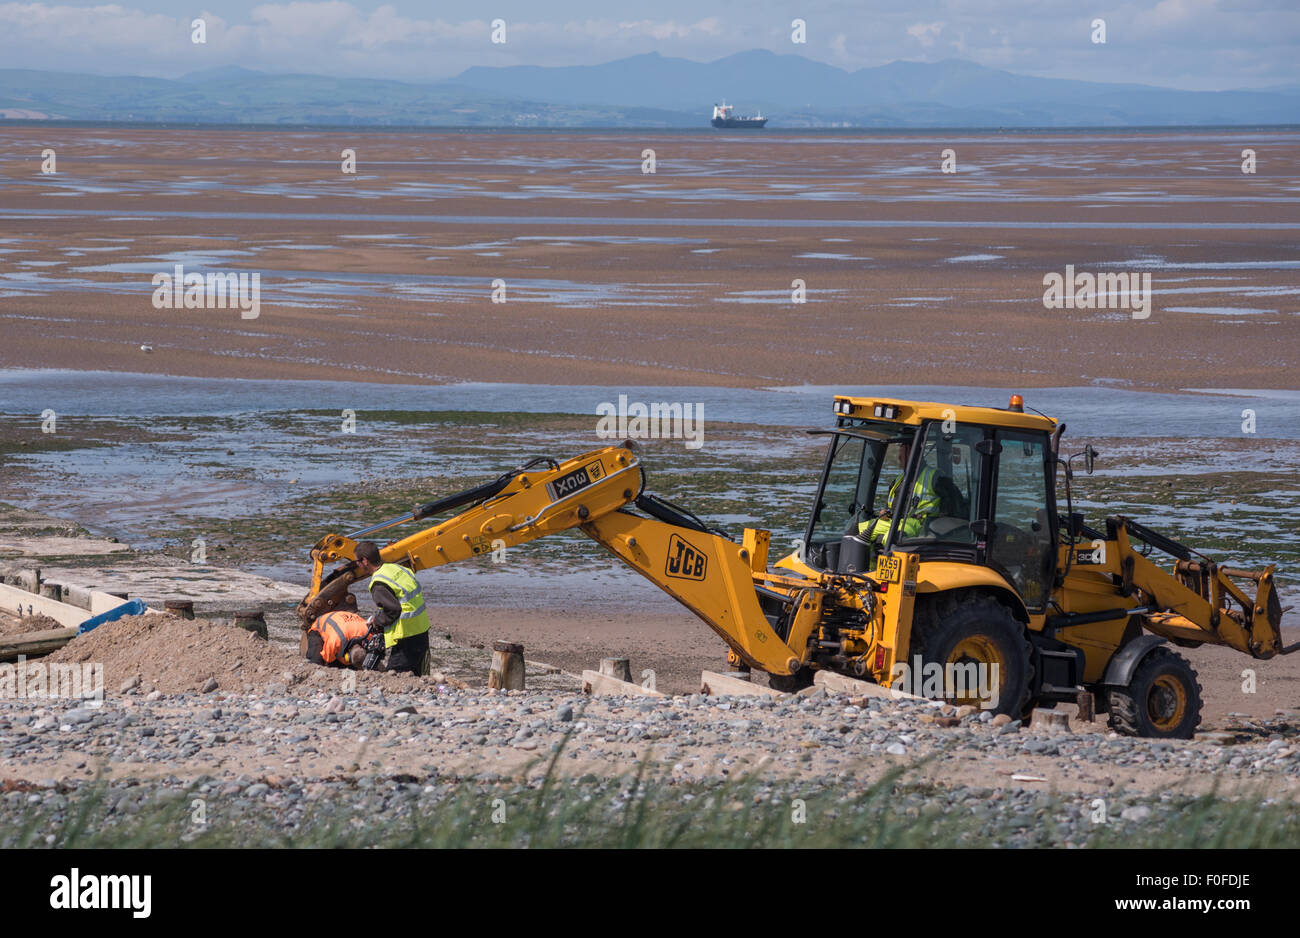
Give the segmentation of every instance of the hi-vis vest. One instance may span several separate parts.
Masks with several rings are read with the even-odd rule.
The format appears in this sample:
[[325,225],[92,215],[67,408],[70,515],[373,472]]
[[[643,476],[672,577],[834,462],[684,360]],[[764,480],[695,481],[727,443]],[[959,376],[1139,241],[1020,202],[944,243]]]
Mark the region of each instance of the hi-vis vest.
[[309,631],[316,631],[321,635],[323,643],[321,658],[325,663],[344,663],[342,656],[352,641],[364,639],[368,631],[366,620],[357,614],[345,611],[336,611],[317,618]]
[[[935,469],[925,466],[914,485],[911,503],[903,505],[904,519],[900,526],[900,534],[904,537],[914,537],[920,534],[926,521],[936,516],[940,509],[940,500],[935,489]],[[884,538],[890,526],[890,518],[875,518],[859,523],[859,533],[868,539]],[[904,479],[901,474],[891,486],[887,498],[892,511],[898,489]]]
[[430,627],[425,605],[418,583],[411,571],[396,563],[385,563],[378,568],[368,582],[367,589],[372,591],[377,582],[386,585],[393,591],[401,605],[401,617],[384,632],[385,648],[393,647],[398,641],[428,631]]

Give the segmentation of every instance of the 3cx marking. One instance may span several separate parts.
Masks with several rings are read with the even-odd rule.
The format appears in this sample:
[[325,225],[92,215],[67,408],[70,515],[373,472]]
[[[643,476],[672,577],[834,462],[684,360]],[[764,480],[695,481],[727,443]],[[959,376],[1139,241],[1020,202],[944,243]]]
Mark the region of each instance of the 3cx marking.
[[670,537],[665,572],[667,576],[684,579],[701,581],[705,579],[707,560],[705,555],[678,535],[674,534]]
[[547,484],[547,489],[552,501],[556,501],[592,484],[604,476],[602,463],[596,461],[562,476]]

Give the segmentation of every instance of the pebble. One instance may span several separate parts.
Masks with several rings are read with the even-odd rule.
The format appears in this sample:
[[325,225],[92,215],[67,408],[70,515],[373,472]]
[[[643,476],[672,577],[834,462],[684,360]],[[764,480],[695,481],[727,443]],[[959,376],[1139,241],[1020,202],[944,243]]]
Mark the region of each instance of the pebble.
[[[1087,729],[1072,736],[1004,736],[1023,732],[1020,721],[982,711],[895,700],[824,694],[768,698],[684,696],[660,699],[574,698],[571,691],[490,694],[446,688],[393,693],[391,703],[364,684],[349,710],[348,697],[300,683],[294,694],[271,695],[263,685],[245,694],[228,690],[215,699],[191,692],[168,695],[166,707],[128,709],[129,699],[99,708],[22,707],[0,700],[0,745],[8,777],[33,779],[59,772],[58,790],[42,788],[41,810],[55,804],[52,793],[74,804],[79,783],[90,784],[100,763],[111,769],[110,804],[121,817],[143,810],[160,791],[179,792],[203,771],[205,797],[266,798],[291,830],[294,803],[337,801],[358,814],[407,810],[406,794],[420,794],[440,768],[448,778],[495,779],[538,761],[516,756],[508,769],[499,758],[503,749],[543,753],[563,747],[558,758],[610,778],[636,764],[654,744],[653,756],[679,778],[745,776],[768,759],[811,786],[853,784],[854,761],[873,754],[922,759],[940,751],[959,766],[1034,755],[1035,763],[1014,769],[1124,790],[1139,772],[1167,769],[1239,779],[1270,776],[1288,785],[1300,772],[1296,727],[1279,717],[1256,721],[1260,728],[1216,735],[1237,745],[1224,752],[1206,732],[1195,741],[1141,740]],[[1038,837],[1044,808],[1011,782],[994,782],[987,788],[956,786],[944,795],[946,811],[954,808]],[[1126,821],[1161,823],[1170,816],[1156,796],[1128,804]],[[0,794],[0,823],[22,816],[30,789]],[[1087,839],[1082,826],[1055,843]],[[786,784],[774,776],[761,782],[766,788]],[[927,804],[907,799],[902,810]],[[81,767],[67,770],[79,754]],[[69,733],[49,732],[63,724]]]

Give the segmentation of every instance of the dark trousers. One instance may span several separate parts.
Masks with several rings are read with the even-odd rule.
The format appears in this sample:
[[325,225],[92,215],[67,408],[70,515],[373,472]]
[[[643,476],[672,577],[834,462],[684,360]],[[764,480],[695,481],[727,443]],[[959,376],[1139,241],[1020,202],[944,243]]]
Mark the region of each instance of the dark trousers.
[[424,662],[428,652],[429,644],[428,631],[399,640],[389,651],[385,670],[389,672],[405,672],[418,675],[422,673]]

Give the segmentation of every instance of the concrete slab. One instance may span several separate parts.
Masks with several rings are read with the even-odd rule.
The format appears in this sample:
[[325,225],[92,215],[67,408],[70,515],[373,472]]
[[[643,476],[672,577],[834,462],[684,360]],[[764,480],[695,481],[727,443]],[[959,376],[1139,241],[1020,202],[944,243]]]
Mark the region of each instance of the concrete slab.
[[664,693],[644,688],[639,685],[619,680],[592,670],[584,670],[582,674],[582,687],[583,693],[595,696],[639,696],[664,697]]
[[0,534],[0,558],[100,556],[130,552],[131,548],[127,545],[104,539],[54,536],[28,537]]
[[133,598],[141,598],[152,607],[161,608],[166,600],[177,598],[193,600],[198,611],[203,607],[255,606],[259,603],[298,602],[305,594],[308,588],[237,570],[203,564],[124,564],[90,568],[42,566],[44,579],[79,584],[98,591],[126,592]]
[[896,700],[900,699],[929,700],[904,692],[895,690],[873,683],[852,678],[829,671],[817,671],[814,677],[814,684],[823,687],[829,692]]
[[75,628],[92,615],[88,610],[51,599],[10,585],[0,584],[0,609],[20,616],[33,615],[45,615],[56,620],[61,626]]
[[706,670],[701,673],[701,694],[723,696],[769,696],[778,697],[787,696],[783,692],[736,677]]

